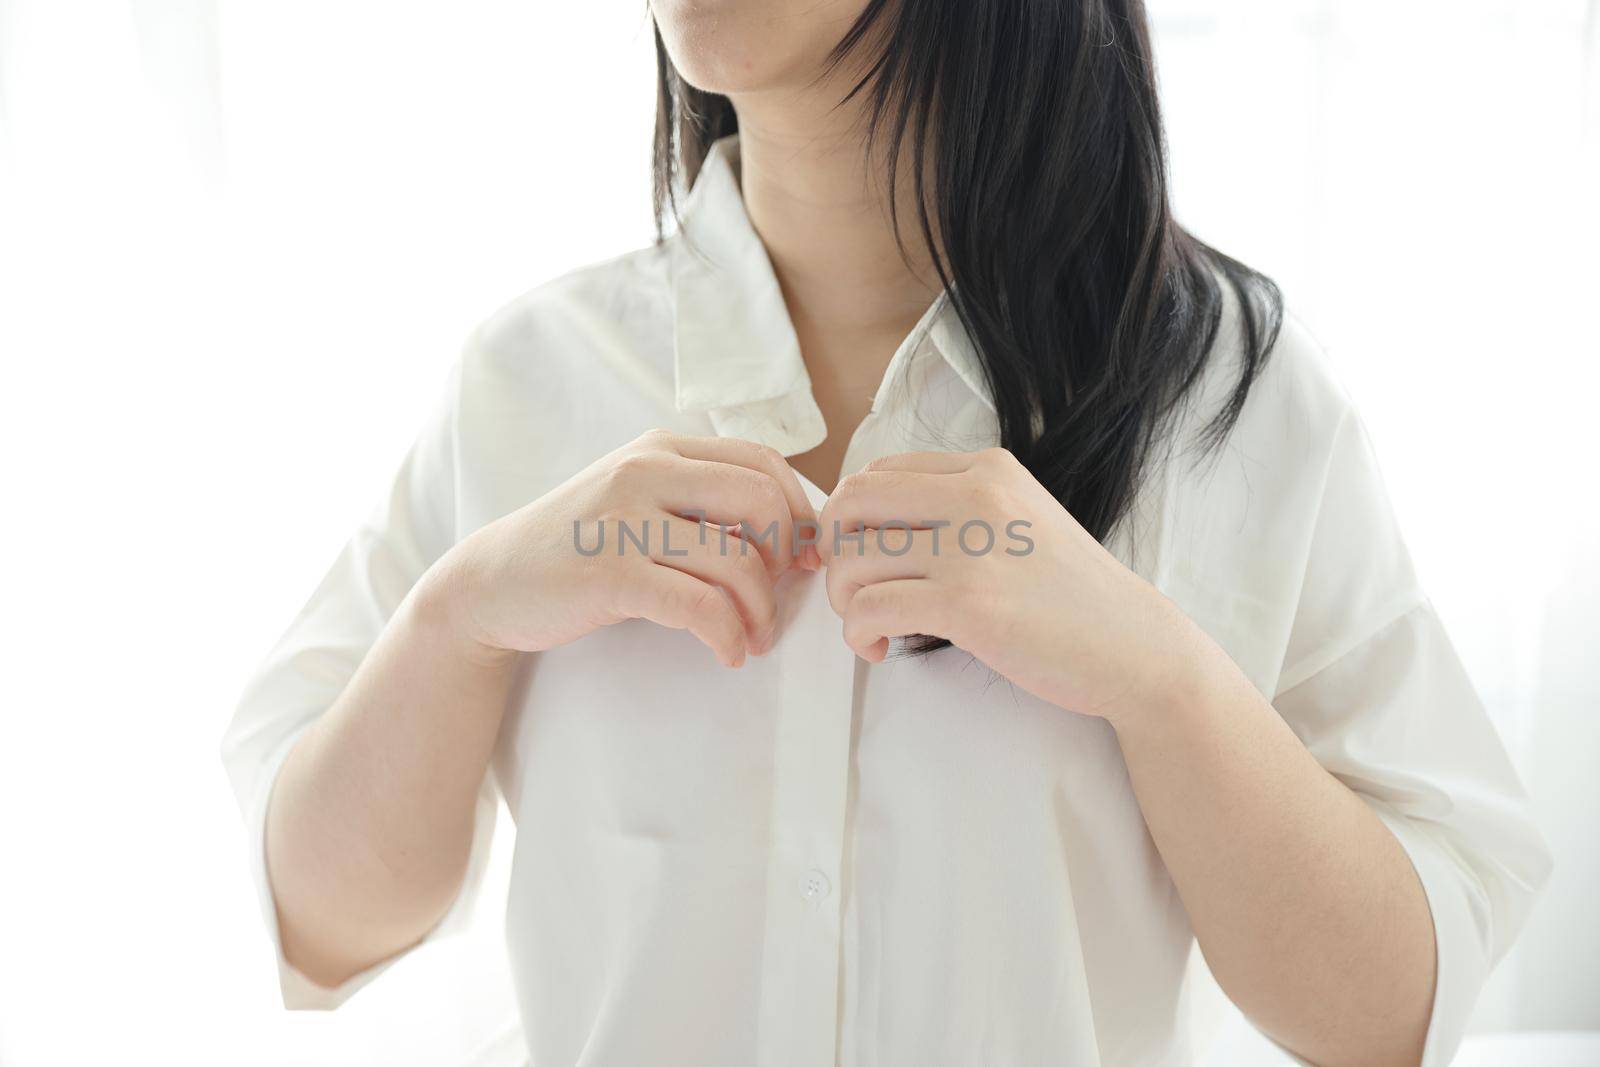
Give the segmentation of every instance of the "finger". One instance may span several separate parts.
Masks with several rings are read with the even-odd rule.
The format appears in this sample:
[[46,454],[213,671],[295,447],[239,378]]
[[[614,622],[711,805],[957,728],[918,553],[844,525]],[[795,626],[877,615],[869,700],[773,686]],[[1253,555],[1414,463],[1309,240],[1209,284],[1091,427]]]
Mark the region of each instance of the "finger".
[[892,529],[862,531],[860,539],[841,539],[837,554],[829,556],[825,576],[826,588],[833,611],[843,616],[855,594],[863,587],[892,580],[932,577],[948,538],[942,530],[913,530]]
[[848,646],[860,657],[874,663],[882,661],[888,649],[888,638],[917,634],[950,638],[949,594],[938,583],[925,579],[898,579],[866,586],[854,595],[844,617],[844,638]]
[[[655,461],[661,464],[658,484],[653,488],[656,501],[665,510],[704,525],[739,528],[740,536],[754,549],[770,573],[776,574],[795,564],[791,549],[786,549],[785,536],[793,536],[793,522],[786,499],[776,481],[767,474],[742,467],[666,454]],[[698,538],[716,540],[723,535],[716,529],[704,529]]]
[[824,506],[820,519],[819,546],[824,563],[830,562],[841,535],[860,529],[905,526],[916,529],[932,529],[939,525],[970,518],[970,514],[962,515],[956,499],[966,480],[945,475],[903,471],[864,471],[844,478]]
[[[777,482],[787,504],[791,523],[782,533],[790,536],[798,524],[806,523],[815,524],[817,516],[796,474],[783,455],[773,448],[736,438],[704,437],[672,437],[670,444],[679,454],[687,458],[706,460],[744,467],[765,473]],[[798,558],[795,539],[791,537],[782,544],[785,559],[792,562]]]
[[732,603],[718,588],[681,571],[652,563],[639,569],[639,577],[627,582],[619,596],[618,613],[627,617],[644,619],[669,628],[686,630],[710,649],[725,666],[738,667],[744,663],[747,649],[744,627]]
[[725,590],[732,599],[744,627],[748,648],[753,654],[761,654],[770,648],[776,636],[777,609],[772,577],[759,551],[748,542],[730,533],[676,517],[663,519],[666,533],[660,543],[651,545],[651,556],[657,563],[692,575]]
[[934,452],[925,451],[900,453],[872,460],[862,469],[867,472],[891,471],[896,470],[932,474],[947,474],[964,472],[970,469],[975,461],[975,454],[963,452]]

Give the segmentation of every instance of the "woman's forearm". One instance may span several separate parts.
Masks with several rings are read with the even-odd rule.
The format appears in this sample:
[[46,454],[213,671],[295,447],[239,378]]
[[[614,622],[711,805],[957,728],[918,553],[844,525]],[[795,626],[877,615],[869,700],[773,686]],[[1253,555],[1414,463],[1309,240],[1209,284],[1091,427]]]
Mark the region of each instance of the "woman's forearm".
[[451,619],[441,577],[430,571],[396,612],[334,706],[300,737],[282,767],[268,807],[266,838],[267,865],[287,961],[320,985],[333,986],[419,941],[443,915],[461,886],[470,852],[476,799],[488,765],[515,668],[515,656],[463,640]]
[[[458,892],[469,860],[477,795],[490,761],[520,654],[553,648],[625,619],[642,619],[690,632],[730,667],[770,647],[778,624],[771,576],[802,562],[791,532],[817,520],[795,475],[777,451],[745,441],[650,432],[601,458],[545,495],[463,538],[422,577],[387,625],[333,706],[297,742],[280,772],[267,815],[267,864],[286,958],[310,978],[330,987],[417,942],[441,919]],[[577,529],[606,515],[640,530],[678,525],[679,552],[668,552],[664,533],[657,550],[585,556],[572,549]],[[724,553],[681,513],[685,501],[706,506],[702,520],[780,530],[780,544]]]
[[[1322,767],[1227,655],[1181,610],[1094,538],[1011,452],[989,448],[975,453],[909,453],[877,459],[840,481],[820,516],[830,601],[844,619],[845,640],[862,658],[881,663],[894,635],[921,634],[946,638],[1016,685],[1070,714],[1101,716],[1116,729],[1142,812],[1222,988],[1256,1024],[1307,1058],[1328,1065],[1416,1062],[1431,1018],[1435,962],[1432,919],[1426,895],[1403,848],[1373,810]],[[953,529],[980,519],[991,529],[1027,529],[1027,550],[978,553],[939,550],[937,522]],[[847,547],[843,530],[890,527],[913,513],[927,526],[860,549]]]
[[1115,724],[1134,788],[1151,834],[1183,900],[1208,963],[1223,989],[1255,1024],[1306,1059],[1324,1066],[1417,1064],[1427,1031],[1436,979],[1432,916],[1422,887],[1399,842],[1368,806],[1319,765],[1267,701],[1222,651],[1197,637],[1196,671],[1169,705]]

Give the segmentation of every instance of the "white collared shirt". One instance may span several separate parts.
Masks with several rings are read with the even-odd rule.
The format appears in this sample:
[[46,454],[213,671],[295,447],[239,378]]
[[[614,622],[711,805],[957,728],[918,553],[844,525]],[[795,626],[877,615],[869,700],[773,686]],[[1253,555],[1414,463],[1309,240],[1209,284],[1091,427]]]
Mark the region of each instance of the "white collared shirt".
[[[517,823],[507,943],[532,1063],[603,1067],[901,1067],[905,1065],[1147,1065],[1191,1062],[1183,998],[1193,936],[1183,905],[1149,837],[1111,728],[1020,692],[957,647],[871,666],[850,654],[817,574],[791,573],[779,580],[781,636],[771,653],[726,671],[687,633],[629,621],[527,659],[485,783],[467,886],[433,937],[464,922],[481,873],[499,790]],[[1485,975],[1519,928],[1549,862],[1508,759],[1412,570],[1361,423],[1318,349],[1292,320],[1223,450],[1202,464],[1179,457],[1156,468],[1113,551],[1183,608],[1236,660],[1324,766],[1370,803],[1406,849],[1428,894],[1438,938],[1439,978],[1426,1063],[1447,1063]],[[245,816],[264,918],[277,939],[263,859],[266,796],[298,733],[329,707],[418,576],[461,537],[543,495],[584,465],[651,428],[749,438],[793,455],[819,445],[826,433],[778,286],[741,201],[732,138],[716,145],[684,207],[684,238],[569,274],[514,301],[473,333],[442,402],[383,496],[249,686],[225,738],[225,759]],[[843,473],[902,450],[976,450],[998,439],[976,352],[942,296],[899,348],[844,458]],[[289,1007],[334,1007],[384,967],[325,991],[282,960],[282,992]],[[1232,365],[1216,359],[1202,396],[1219,396]]]

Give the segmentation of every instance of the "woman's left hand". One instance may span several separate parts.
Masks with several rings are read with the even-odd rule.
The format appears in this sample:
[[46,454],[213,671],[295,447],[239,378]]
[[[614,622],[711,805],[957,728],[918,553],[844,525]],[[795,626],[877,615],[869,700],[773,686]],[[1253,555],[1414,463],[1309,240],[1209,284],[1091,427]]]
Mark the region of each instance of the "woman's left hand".
[[1216,646],[1173,603],[1115,558],[1005,449],[970,453],[907,453],[873,461],[862,472],[843,478],[821,513],[819,543],[831,605],[843,617],[845,641],[864,660],[882,662],[891,637],[917,634],[945,638],[1034,695],[1069,710],[1117,721],[1170,700],[1181,691],[1197,657],[1213,654]]

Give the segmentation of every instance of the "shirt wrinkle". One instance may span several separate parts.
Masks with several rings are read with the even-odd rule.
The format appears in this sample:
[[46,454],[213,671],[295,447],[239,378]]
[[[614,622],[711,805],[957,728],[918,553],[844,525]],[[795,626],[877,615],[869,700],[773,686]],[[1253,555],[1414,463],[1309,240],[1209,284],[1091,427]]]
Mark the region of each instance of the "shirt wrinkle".
[[[778,579],[779,637],[770,652],[727,671],[688,633],[630,619],[528,658],[513,689],[477,806],[464,885],[425,943],[464,929],[480,894],[500,798],[516,824],[505,938],[529,1060],[592,1067],[1186,1067],[1194,1062],[1186,1003],[1205,976],[1175,887],[1152,843],[1112,729],[1020,691],[964,649],[867,666],[846,648],[821,575],[793,571]],[[1316,345],[1292,317],[1216,464],[1161,463],[1113,543],[1258,683],[1325,768],[1360,784],[1412,859],[1433,913],[1441,971],[1423,1067],[1448,1065],[1485,974],[1524,919],[1549,860],[1502,744],[1415,581],[1357,419]],[[756,440],[790,456],[821,444],[827,431],[769,260],[745,212],[736,177],[737,137],[716,142],[683,208],[683,231],[663,244],[585,268],[518,298],[469,336],[441,398],[378,500],[245,687],[224,738],[224,759],[248,835],[250,869],[286,1007],[334,1009],[396,962],[388,959],[332,990],[317,987],[284,960],[264,860],[270,788],[297,737],[332,706],[417,581],[458,540],[544,495],[622,443],[651,429]],[[998,420],[978,353],[944,291],[902,342],[844,453],[841,476],[889,454],[997,445]],[[1329,670],[1359,647],[1373,652],[1360,671]],[[1230,361],[1221,360],[1205,395],[1223,395]],[[1402,618],[1416,622],[1404,641],[1381,639]],[[1308,473],[1306,459],[1361,445]],[[827,495],[799,476],[814,507]]]

